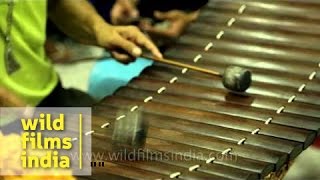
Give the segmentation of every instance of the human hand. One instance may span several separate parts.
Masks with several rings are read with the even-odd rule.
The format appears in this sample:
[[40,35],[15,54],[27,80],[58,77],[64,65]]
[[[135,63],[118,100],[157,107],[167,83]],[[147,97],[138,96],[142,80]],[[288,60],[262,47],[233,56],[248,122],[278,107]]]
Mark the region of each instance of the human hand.
[[111,10],[110,17],[111,15],[111,23],[115,25],[126,25],[132,22],[130,21],[139,17],[139,12],[136,7],[136,1],[134,0],[117,0],[113,6]]
[[142,55],[142,49],[145,48],[151,52],[154,56],[158,58],[162,58],[162,55],[154,43],[141,32],[137,27],[133,26],[112,26],[108,24],[104,23],[100,23],[96,28],[96,40],[98,45],[106,48],[110,50],[113,56],[114,57],[121,62],[126,63],[133,59]]
[[169,22],[169,27],[164,29],[161,29],[157,28],[150,23],[146,22],[140,25],[140,28],[145,31],[152,34],[168,38],[176,38],[180,36],[188,25],[198,17],[199,12],[197,11],[189,13],[179,10],[171,10],[173,11],[164,12],[156,11],[154,12],[154,16],[156,19]]
[[0,87],[0,107],[25,107],[26,105],[23,101],[11,92],[5,88],[4,87]]

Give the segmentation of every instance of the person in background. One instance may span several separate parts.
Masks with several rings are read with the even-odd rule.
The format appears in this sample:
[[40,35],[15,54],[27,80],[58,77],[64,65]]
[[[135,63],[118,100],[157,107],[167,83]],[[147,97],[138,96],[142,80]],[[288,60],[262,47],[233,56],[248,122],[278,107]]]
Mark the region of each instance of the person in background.
[[[102,17],[111,23],[115,25],[119,25],[130,24],[133,22],[137,23],[137,20],[140,21],[137,25],[144,31],[152,35],[161,37],[166,38],[174,39],[180,36],[188,25],[197,18],[199,12],[198,10],[208,2],[208,0],[186,1],[182,3],[178,0],[121,0],[107,1],[91,0],[92,3]],[[159,28],[152,22],[167,22],[167,28]],[[153,21],[143,20],[146,18],[151,18]]]

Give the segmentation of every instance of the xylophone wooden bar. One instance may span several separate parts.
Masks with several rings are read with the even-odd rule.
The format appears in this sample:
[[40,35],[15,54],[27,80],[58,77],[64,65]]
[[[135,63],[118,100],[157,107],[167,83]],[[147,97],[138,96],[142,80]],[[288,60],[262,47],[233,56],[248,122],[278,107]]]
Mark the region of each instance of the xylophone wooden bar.
[[[298,102],[303,102],[318,105],[319,101],[316,100],[319,99],[319,94],[317,89],[315,89],[318,85],[309,81],[307,75],[305,78],[305,82],[301,81],[299,85],[298,81],[297,84],[290,83],[290,81],[285,78],[280,77],[280,74],[278,77],[266,74],[265,76],[259,76],[256,72],[252,79],[254,80],[251,87],[247,91],[247,93],[252,94],[258,94],[267,96],[271,96],[283,99],[289,99],[293,95],[300,94],[294,99]],[[190,74],[199,74],[199,77],[190,77],[187,75],[181,75],[181,70],[173,67],[169,69],[175,69],[177,70],[171,74],[175,76],[180,77],[180,79],[184,79],[184,77],[188,77],[190,80],[190,83],[193,83],[192,80],[195,79],[200,80],[195,83],[200,83],[204,86],[216,87],[220,88],[224,88],[221,83],[219,78],[217,78],[210,76],[203,76],[202,74],[196,73],[189,71]],[[223,67],[216,65],[215,68],[221,71],[223,70]],[[277,80],[280,80],[284,84],[277,84]],[[305,95],[302,91],[308,93],[308,96]],[[293,93],[288,95],[288,91]],[[304,85],[302,89],[300,88]],[[315,84],[316,86],[312,85]],[[204,67],[206,66],[201,66]]]
[[[302,51],[298,51],[290,46],[281,48],[281,47],[274,48],[269,46],[270,45],[265,45],[261,44],[257,45],[248,44],[247,42],[241,42],[234,40],[233,41],[227,40],[212,40],[211,42],[213,43],[215,48],[214,51],[215,52],[227,52],[233,55],[234,54],[241,56],[246,56],[265,59],[271,59],[288,62],[302,61],[300,62],[307,61],[313,63],[313,66],[317,66],[317,62],[316,57],[318,57],[320,53],[311,54],[307,52],[302,53]],[[187,47],[192,50],[193,49],[203,52],[205,46],[204,42],[208,43],[208,39],[201,37],[191,35],[187,37],[183,36],[181,39],[181,43],[175,47],[177,48],[182,47],[186,48]],[[209,51],[211,52],[205,53],[209,55],[214,52]],[[308,50],[303,50],[306,51]]]
[[[315,101],[315,98],[317,98],[317,94],[312,91],[312,94],[305,95],[304,93],[308,91],[309,87],[313,85],[308,82],[308,87],[303,89],[304,94],[298,91],[301,85],[297,85],[296,87],[278,86],[274,86],[273,84],[268,84],[261,82],[254,81],[251,87],[247,91],[248,94],[260,95],[269,97],[273,97],[287,101],[295,94],[299,94],[299,96],[296,96],[294,100],[296,102],[303,102],[318,105],[320,101]],[[181,69],[171,68],[167,70],[161,66],[155,65],[152,69],[147,71],[139,77],[144,77],[148,78],[153,79],[159,78],[165,81],[169,79],[170,80],[173,76],[179,78],[179,82],[184,82],[201,86],[209,87],[214,88],[224,89],[221,83],[218,78],[203,75],[196,72],[189,71],[189,73],[181,75]],[[295,93],[291,94],[286,93],[290,90]],[[316,94],[315,97],[311,95]],[[272,90],[270,89],[272,86]]]
[[[315,117],[319,117],[319,108],[306,103],[298,102],[300,103],[291,103],[296,100],[296,97],[292,98],[292,96],[287,99],[283,100],[271,97],[266,97],[258,94],[253,96],[251,93],[251,98],[247,95],[239,95],[231,94],[227,92],[223,89],[217,88],[215,87],[201,86],[199,81],[197,85],[190,85],[191,78],[184,78],[177,75],[179,82],[172,85],[175,88],[177,85],[182,86],[187,86],[192,87],[190,92],[183,92],[193,96],[202,97],[214,100],[227,101],[231,103],[235,103],[237,104],[241,103],[245,105],[251,105],[249,106],[259,107],[276,111],[279,107],[285,103],[289,103],[286,106],[286,112],[290,112],[290,113],[310,116]],[[145,81],[157,81],[163,85],[165,85],[168,81],[166,80],[173,76],[171,75],[165,76],[167,75],[163,73],[158,71],[156,72],[153,70],[145,73],[139,78]],[[213,84],[212,79],[208,79],[206,84]],[[151,84],[149,86],[153,85],[154,89],[157,88],[157,85]],[[140,81],[133,81],[136,83],[140,83]],[[146,84],[145,88],[149,87]],[[212,89],[216,90],[213,93]],[[229,98],[229,100],[225,98]],[[242,99],[242,101],[239,100]]]
[[[175,94],[178,92],[188,88],[191,90],[187,91],[184,91],[184,95],[202,98],[211,100],[216,101],[223,101],[227,103],[243,105],[266,109],[276,111],[285,103],[295,100],[293,98],[286,100],[281,100],[274,98],[270,97],[266,97],[259,95],[250,95],[252,96],[245,95],[241,95],[231,94],[222,89],[214,88],[203,86],[195,86],[185,83],[187,82],[180,81],[180,82],[173,84],[171,89],[170,87],[167,92]],[[286,112],[296,114],[314,117],[319,117],[318,113],[319,109],[309,104],[300,102],[294,103],[291,102],[286,105]],[[140,77],[133,81],[128,86],[133,88],[149,90],[150,91],[155,91],[159,85],[166,86],[167,81],[161,81],[161,78],[155,79],[150,78],[146,77]],[[156,81],[160,85],[152,83],[152,82]],[[155,75],[151,77],[156,77]]]
[[[166,95],[154,95],[154,97],[159,97],[160,100],[155,99],[154,101],[158,101],[162,103],[175,105],[197,109],[203,110],[204,111],[215,112],[223,114],[228,114],[240,117],[245,117],[255,119],[261,119],[259,118],[255,118],[259,112],[263,112],[267,115],[271,115],[274,114],[274,111],[267,110],[263,110],[258,108],[244,106],[228,104],[223,104],[216,101],[211,100],[201,99],[189,96],[181,96],[181,94],[176,93],[173,95],[167,92]],[[306,129],[310,128],[313,130],[318,130],[320,122],[315,119],[305,116],[295,115],[282,112],[281,116],[282,120],[282,123],[288,126],[301,127],[305,123],[310,125],[306,125]],[[147,92],[143,90],[137,90],[126,88],[128,89],[118,91],[117,95],[121,96],[125,96],[130,98],[139,99],[143,100],[144,97],[152,95],[154,93],[151,91]],[[239,114],[233,114],[239,111],[245,111],[251,111],[247,112],[246,115],[241,116],[239,112]],[[292,124],[293,121],[299,124]],[[129,93],[139,93],[137,94],[131,94]],[[184,99],[180,99],[181,97],[185,97]],[[296,119],[300,119],[301,123]]]
[[[126,113],[141,111],[143,120],[148,124],[147,141],[142,155],[154,157],[154,160],[137,161],[110,160],[106,157],[100,160],[106,162],[106,167],[95,167],[93,179],[99,179],[98,176],[129,179],[262,179],[274,172],[280,172],[304,150],[311,145],[320,131],[320,80],[319,76],[320,62],[320,24],[320,2],[315,0],[302,1],[286,0],[276,1],[254,0],[222,1],[212,0],[201,12],[198,20],[191,25],[180,39],[165,52],[165,57],[222,73],[227,66],[234,65],[245,67],[253,71],[253,83],[246,93],[239,94],[231,93],[224,88],[220,78],[194,71],[157,63],[143,71],[141,75],[119,90],[113,96],[107,97],[93,108],[93,116],[92,133],[94,153],[104,152],[110,154],[112,148],[111,141],[114,123],[126,117]],[[171,157],[183,157],[183,160],[158,158],[162,155],[167,155]]]
[[[231,39],[236,40],[255,41],[256,43],[270,45],[289,46],[295,49],[320,50],[320,49],[317,45],[318,41],[319,41],[319,37],[313,37],[313,36],[296,33],[291,33],[284,31],[278,31],[270,32],[264,29],[246,28],[239,27],[235,22],[233,26],[223,31],[225,34],[229,34],[223,39],[227,40]],[[224,29],[227,24],[218,24],[214,26],[210,26],[204,22],[196,22],[191,25],[187,32],[191,34],[198,35],[204,37],[216,37],[214,32],[218,32],[222,29]],[[199,33],[198,29],[202,29],[204,32]],[[217,16],[213,18],[219,18],[222,16]],[[300,45],[303,44],[303,47]]]
[[[298,3],[293,1],[289,1],[285,2],[277,1],[278,2],[267,0],[269,1],[258,0],[260,1],[250,0],[239,0],[231,2],[231,1],[216,1],[209,1],[208,5],[207,7],[212,10],[219,11],[235,11],[239,14],[243,14],[245,10],[245,14],[258,14],[266,16],[270,16],[293,17],[299,19],[314,21],[319,21],[320,19],[318,15],[319,4],[311,4],[313,5],[302,3]],[[242,8],[242,12],[240,13],[239,12]],[[249,6],[251,8],[245,8]]]
[[[158,173],[163,174],[170,175],[171,170],[169,169],[173,169],[176,171],[184,171],[186,170],[181,168],[181,161],[162,161],[158,162],[154,161],[145,161],[133,162],[117,160],[116,163],[122,165],[130,167],[134,167],[134,168],[147,170]],[[99,145],[95,149],[106,154],[111,148],[110,143],[105,143],[111,141],[111,138],[104,135],[99,134],[97,131],[94,136],[95,137],[94,141],[94,145]],[[236,169],[226,167],[222,167],[225,169],[229,169],[231,171],[225,171],[225,176],[229,176],[238,177],[237,179],[244,179],[240,176],[250,177],[257,177],[257,175],[250,175],[250,173],[245,171],[240,171]],[[208,176],[200,173],[194,172],[189,175],[183,176],[188,179],[190,178],[194,179],[205,179],[210,178],[217,179],[224,178],[220,176],[214,177],[215,171],[206,171],[213,175]],[[151,136],[148,140],[148,147],[149,151],[156,148],[159,152],[159,146],[163,147],[167,145],[167,142],[164,142],[158,139],[153,139]],[[177,148],[173,146],[169,148],[177,149],[181,149],[174,153],[178,154],[180,151],[186,147],[177,145]],[[192,174],[197,174],[197,177],[196,177]],[[109,130],[107,133],[112,133]],[[250,178],[248,179],[254,179]]]
[[[160,103],[195,109],[201,111],[216,113],[218,114],[246,118],[251,120],[260,121],[264,123],[272,113],[266,114],[262,117],[258,115],[264,112],[256,110],[252,108],[238,107],[240,106],[233,107],[230,105],[223,106],[222,103],[215,103],[215,102],[198,99],[193,98],[185,96],[183,99],[178,99],[182,97],[177,96],[173,96],[168,94],[164,95],[154,95],[155,99],[157,97],[162,100],[154,100],[154,102],[160,102]],[[122,96],[139,100],[142,100],[143,94],[144,93],[147,95],[153,94],[150,92],[142,92],[144,91],[135,92],[136,94],[131,95],[124,92],[119,91],[119,95]],[[303,128],[311,130],[319,130],[319,126],[314,126],[316,127],[311,126],[307,123],[301,123]],[[295,122],[293,117],[287,116],[286,117],[282,114],[280,121]],[[318,125],[319,121],[311,121],[308,123],[315,123],[312,125]],[[299,126],[296,124],[289,124],[294,127]]]
[[[192,109],[186,108],[187,112],[182,115],[175,113],[175,110],[180,111],[184,109],[180,107],[170,105],[166,105],[158,103],[157,104],[151,103],[145,106],[144,107],[144,112],[151,113],[157,115],[166,113],[165,117],[170,119],[174,118],[183,119],[187,120],[187,122],[204,123],[208,125],[213,125],[215,126],[229,128],[230,130],[234,129],[250,133],[257,127],[262,124],[259,122],[253,121],[243,118],[232,118],[228,116],[225,116],[217,114],[203,112]],[[258,133],[261,134],[290,140],[294,140],[300,142],[308,141],[312,141],[314,135],[308,131],[281,126],[270,124],[270,127],[265,128]],[[120,103],[124,101],[123,104],[128,103],[124,100],[118,100]],[[246,125],[241,126],[237,125],[240,122]],[[224,119],[223,124],[219,121]]]
[[[275,30],[279,32],[285,32],[291,34],[296,34],[313,36],[318,37],[320,33],[319,32],[320,26],[307,20],[302,20],[297,23],[296,18],[282,18],[280,22],[279,17],[275,16],[267,16],[256,13],[252,15],[246,13],[239,16],[237,12],[234,11],[230,12],[205,11],[200,14],[199,20],[195,23],[213,23],[219,25],[223,25],[227,26],[232,25],[236,25],[237,27],[246,28],[250,30],[254,29],[255,30]],[[233,18],[233,17],[237,16],[237,19]],[[311,27],[309,28],[305,28],[303,27]],[[259,23],[259,26],[256,24]]]
[[[195,147],[191,147],[186,145],[181,144],[177,145],[177,142],[173,144],[167,141],[162,140],[162,141],[154,139],[149,139],[148,143],[149,142],[153,142],[152,143],[147,145],[147,148],[153,150],[168,152],[177,154],[183,152],[190,150],[190,148],[195,152],[201,152],[207,156],[210,154],[220,153],[216,151],[210,151],[208,150]],[[220,163],[224,164],[229,167],[237,167],[246,170],[254,172],[265,173],[263,174],[269,173],[272,169],[272,167],[270,163],[268,166],[264,167],[266,164],[261,162],[257,162],[239,157],[235,157],[242,160],[240,161],[228,161],[224,162],[219,159],[215,160],[219,162]],[[103,113],[102,117],[103,116],[111,117],[115,117],[117,116],[113,113],[117,111],[108,111]],[[101,142],[99,143],[93,143],[98,145],[101,150],[101,147],[105,148],[106,147],[111,145],[102,146]],[[108,110],[113,109],[113,110],[116,108],[112,107],[108,107]],[[148,118],[148,121],[155,118],[157,116],[153,116],[153,118]],[[103,119],[99,118],[98,119],[94,119],[104,122]],[[108,133],[110,134],[112,130],[107,129]],[[173,151],[173,150],[178,148],[180,151],[177,150]],[[205,158],[200,160],[205,161]],[[230,172],[236,171],[238,170],[233,170]],[[161,120],[166,120],[166,118],[165,118]],[[154,126],[151,124],[150,122],[150,126]],[[103,131],[101,132],[105,133],[107,132]],[[99,135],[99,132],[95,133]],[[109,143],[107,142],[103,142],[107,144]],[[171,161],[165,161],[170,163]],[[108,113],[111,112],[111,114]],[[154,119],[157,120],[159,119]],[[203,158],[205,157],[200,157]]]

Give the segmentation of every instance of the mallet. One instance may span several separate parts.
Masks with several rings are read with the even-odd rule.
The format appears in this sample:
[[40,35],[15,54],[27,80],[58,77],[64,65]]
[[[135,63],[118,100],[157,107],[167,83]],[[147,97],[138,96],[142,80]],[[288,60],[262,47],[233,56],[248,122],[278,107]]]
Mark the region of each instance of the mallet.
[[[223,74],[219,73],[219,72],[199,67],[188,64],[178,62],[175,60],[168,59],[162,58],[157,58],[148,54],[143,54],[141,57],[148,59],[151,59],[158,62],[176,66],[178,67],[187,68],[196,71],[212,75],[217,76],[222,78],[222,82],[225,88],[235,92],[243,92],[247,90],[250,86],[252,81],[251,74],[251,72],[247,69],[237,66],[229,66],[224,70]],[[120,52],[126,53],[122,51],[124,50],[117,50]]]
[[[139,110],[134,110],[130,110],[124,111],[123,116],[119,116],[115,122],[114,129],[112,137],[112,147],[114,152],[122,153],[132,159],[139,160],[139,153],[143,148],[145,144],[146,137],[147,131],[147,126],[144,121]],[[251,72],[243,68],[236,66],[231,66],[226,68],[223,74],[221,74],[218,72],[182,63],[167,59],[160,59],[143,55],[142,57],[155,60],[155,61],[176,66],[186,68],[204,73],[221,77],[222,77],[223,86],[232,91],[241,92],[245,91],[249,87],[251,83]]]
[[198,67],[191,65],[178,62],[173,60],[165,59],[161,59],[149,56],[143,55],[142,57],[154,60],[155,61],[180,67],[185,68],[187,68],[196,71],[208,74],[221,77],[224,87],[232,91],[239,92],[243,92],[247,90],[250,87],[251,83],[251,72],[248,70],[238,66],[230,66],[226,68],[223,74],[221,74],[218,72]]
[[121,153],[131,159],[138,160],[138,155],[144,147],[145,143],[147,130],[148,128],[144,121],[142,117],[142,115],[139,110],[136,110],[132,112],[131,113],[129,109],[128,111],[121,111],[120,115],[121,114],[125,113],[125,117],[123,116],[117,120],[115,121],[114,128],[112,135],[112,151],[117,153]]

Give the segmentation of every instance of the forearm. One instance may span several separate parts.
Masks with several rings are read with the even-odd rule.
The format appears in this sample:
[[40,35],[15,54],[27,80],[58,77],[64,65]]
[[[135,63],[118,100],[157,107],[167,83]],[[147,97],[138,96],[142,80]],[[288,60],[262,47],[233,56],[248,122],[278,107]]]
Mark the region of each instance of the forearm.
[[104,24],[105,22],[102,17],[100,17],[94,8],[87,0],[49,0],[49,17],[58,27],[62,31],[72,38],[81,42],[89,44],[96,44],[97,40],[96,39],[95,32],[99,24]]
[[19,98],[7,89],[3,87],[0,86],[0,107],[23,107],[27,105]]

